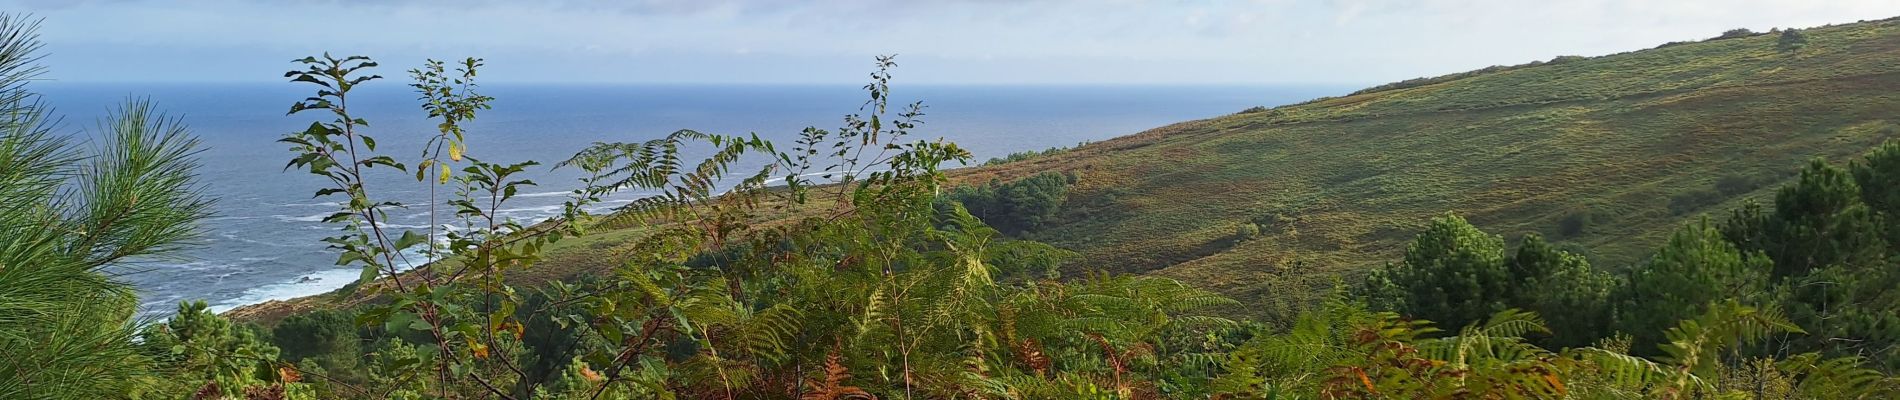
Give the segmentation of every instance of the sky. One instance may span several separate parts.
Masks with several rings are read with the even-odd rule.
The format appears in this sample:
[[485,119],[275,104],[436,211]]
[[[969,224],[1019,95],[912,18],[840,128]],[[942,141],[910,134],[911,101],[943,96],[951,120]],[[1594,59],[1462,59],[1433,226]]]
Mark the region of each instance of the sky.
[[490,83],[633,83],[818,84],[863,81],[878,54],[898,54],[900,82],[931,84],[1370,84],[1571,55],[1599,55],[1652,47],[1665,42],[1709,38],[1731,28],[1805,27],[1900,16],[1900,0],[937,0],[556,0],[535,2],[488,0],[0,0],[0,9],[44,18],[41,33],[52,80],[79,82],[255,82],[280,80],[291,59],[324,52],[371,56],[385,64],[383,75],[396,75],[429,59],[485,58],[484,80]]

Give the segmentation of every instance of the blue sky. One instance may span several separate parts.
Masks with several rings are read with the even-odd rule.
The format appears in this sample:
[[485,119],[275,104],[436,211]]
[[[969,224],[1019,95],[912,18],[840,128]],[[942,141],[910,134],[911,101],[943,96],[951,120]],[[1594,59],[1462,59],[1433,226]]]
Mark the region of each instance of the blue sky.
[[1143,1],[1121,0],[759,0],[575,0],[531,2],[488,0],[0,0],[6,10],[43,16],[51,78],[66,81],[276,81],[291,59],[325,51],[373,56],[386,65],[384,75],[396,75],[428,58],[486,57],[488,82],[836,83],[862,81],[875,54],[900,53],[899,79],[907,83],[964,84],[1092,84],[1375,83],[1569,55],[1595,55],[1652,47],[1663,42],[1707,38],[1730,28],[1800,27],[1900,16],[1900,0],[1265,0]]

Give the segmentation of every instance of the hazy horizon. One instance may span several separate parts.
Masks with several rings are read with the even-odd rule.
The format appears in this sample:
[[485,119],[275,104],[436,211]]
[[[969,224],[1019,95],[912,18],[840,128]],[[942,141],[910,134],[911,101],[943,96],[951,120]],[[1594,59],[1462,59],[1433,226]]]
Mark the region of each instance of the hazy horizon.
[[384,2],[350,0],[284,1],[6,0],[6,9],[42,17],[50,79],[67,82],[278,82],[290,59],[326,52],[370,55],[383,63],[382,74],[396,78],[425,59],[487,58],[486,83],[768,84],[860,83],[876,54],[899,54],[899,80],[907,84],[962,85],[1187,85],[1264,84],[1367,85],[1570,55],[1592,56],[1649,48],[1666,42],[1705,39],[1732,28],[1804,27],[1900,16],[1900,0],[1866,0],[1814,2],[1794,0],[1692,1],[1587,0],[1558,2],[1290,0],[1176,1],[968,0],[921,4],[883,0],[788,2],[641,0],[637,1],[573,0],[528,4],[500,1],[403,0]]

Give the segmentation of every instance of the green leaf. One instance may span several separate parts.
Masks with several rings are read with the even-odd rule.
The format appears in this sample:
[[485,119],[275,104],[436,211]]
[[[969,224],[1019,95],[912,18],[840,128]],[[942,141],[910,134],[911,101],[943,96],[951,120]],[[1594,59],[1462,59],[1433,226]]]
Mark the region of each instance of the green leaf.
[[414,231],[404,231],[403,235],[396,241],[395,246],[397,250],[404,250],[410,248],[427,240],[425,236],[418,234]]
[[[398,311],[391,314],[384,324],[384,329],[393,334],[397,334],[403,332],[405,328],[413,329],[415,325],[423,322],[414,313],[407,311]],[[426,323],[423,328],[426,329]]]

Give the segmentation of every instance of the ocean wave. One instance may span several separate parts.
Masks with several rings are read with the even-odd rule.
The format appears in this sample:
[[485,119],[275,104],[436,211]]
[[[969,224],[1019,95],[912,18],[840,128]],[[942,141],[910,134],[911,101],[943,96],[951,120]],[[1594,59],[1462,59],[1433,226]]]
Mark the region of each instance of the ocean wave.
[[[288,280],[247,289],[239,296],[215,302],[210,307],[211,311],[221,313],[242,306],[276,300],[285,300],[328,293],[354,282],[360,278],[361,267],[328,269],[304,274]],[[420,248],[403,251],[398,258],[398,271],[407,271],[430,261]],[[218,280],[235,275],[260,273],[260,271],[244,270],[218,275]]]
[[163,268],[174,268],[192,271],[202,271],[223,270],[232,268],[237,266],[229,264],[206,261],[195,261],[191,262],[172,264],[163,264],[158,267]]
[[226,232],[217,234],[218,236],[228,240],[274,247],[306,247],[312,244],[304,244],[279,241],[272,241],[258,240],[240,236],[237,233]]
[[[867,169],[856,171],[830,171],[810,172],[796,175],[796,177],[804,178],[813,177],[822,177],[826,175],[833,175],[837,177],[828,180],[834,182],[845,176],[853,176],[890,171],[887,169],[875,170]],[[785,183],[787,177],[777,177],[767,179],[762,182],[765,186],[771,186]]]
[[518,194],[513,197],[520,198],[552,197],[563,196],[568,196],[574,193],[571,191],[556,191],[552,192],[543,192]]
[[323,213],[304,216],[293,216],[279,214],[275,215],[270,216],[284,222],[319,222],[335,213]]
[[329,269],[301,275],[291,281],[269,284],[246,290],[237,297],[216,302],[209,307],[211,311],[221,313],[241,306],[275,300],[284,300],[326,293],[335,290],[355,281],[359,277],[360,269]]
[[540,220],[558,215],[564,210],[565,205],[548,205],[546,206],[512,208],[496,210],[494,214],[500,217],[507,218],[513,218],[520,222],[531,222]]

